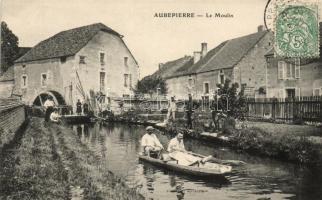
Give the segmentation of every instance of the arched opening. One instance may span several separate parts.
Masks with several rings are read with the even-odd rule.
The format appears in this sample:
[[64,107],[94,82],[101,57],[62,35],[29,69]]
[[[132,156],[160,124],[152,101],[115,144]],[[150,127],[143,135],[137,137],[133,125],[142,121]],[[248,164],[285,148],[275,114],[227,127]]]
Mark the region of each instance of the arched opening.
[[46,91],[48,92],[44,92],[40,94],[34,99],[33,104],[34,105],[38,106],[42,106],[43,104],[49,96],[53,97],[53,99],[56,105],[66,105],[66,103],[62,95],[59,93],[55,91]]

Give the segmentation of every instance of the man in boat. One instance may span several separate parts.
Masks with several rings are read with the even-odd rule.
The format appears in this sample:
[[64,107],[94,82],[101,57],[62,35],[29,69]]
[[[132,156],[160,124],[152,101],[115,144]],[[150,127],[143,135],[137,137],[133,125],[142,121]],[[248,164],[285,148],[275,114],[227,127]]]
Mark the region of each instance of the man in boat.
[[162,144],[160,142],[156,136],[153,132],[154,132],[154,128],[152,126],[148,126],[146,129],[146,131],[147,133],[143,136],[141,141],[141,145],[143,148],[143,150],[144,154],[150,157],[153,153],[154,156],[157,155],[156,157],[159,157],[161,150],[164,149]]

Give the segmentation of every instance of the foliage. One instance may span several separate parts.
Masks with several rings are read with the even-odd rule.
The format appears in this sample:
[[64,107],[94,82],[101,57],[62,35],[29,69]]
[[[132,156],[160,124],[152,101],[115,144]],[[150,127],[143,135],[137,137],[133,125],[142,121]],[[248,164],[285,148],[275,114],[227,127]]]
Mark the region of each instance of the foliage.
[[[239,92],[238,91],[239,86],[238,83],[235,83],[231,84],[231,81],[227,78],[224,84],[225,85],[219,84],[217,86],[219,89],[217,96],[218,100],[218,107],[223,109],[227,111],[228,116],[230,116],[234,118],[244,119],[244,116],[247,110],[246,103],[246,99],[244,95],[245,85],[242,85],[242,86]],[[228,112],[227,109],[227,98],[228,100]]]
[[255,152],[259,155],[264,155],[281,159],[287,161],[289,161],[306,164],[314,164],[319,161],[319,150],[317,146],[305,137],[299,137],[289,134],[281,136],[275,136],[259,128],[255,127],[239,130],[235,130],[231,136],[233,146],[240,150],[250,152]]
[[18,58],[19,54],[18,42],[18,38],[9,28],[6,23],[7,22],[2,21],[1,24],[1,72],[5,72],[10,66],[14,64],[14,61]]
[[163,77],[157,76],[147,76],[142,79],[143,80],[138,81],[137,87],[137,91],[135,92],[146,94],[151,94],[155,92],[157,92],[157,88],[160,88],[160,94],[167,94],[167,86],[165,80],[161,78]]

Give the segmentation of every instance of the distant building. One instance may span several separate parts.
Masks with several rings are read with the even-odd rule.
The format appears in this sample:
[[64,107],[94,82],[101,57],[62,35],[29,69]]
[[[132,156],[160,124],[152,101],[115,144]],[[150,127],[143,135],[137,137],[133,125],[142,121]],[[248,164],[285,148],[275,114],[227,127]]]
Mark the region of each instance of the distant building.
[[258,27],[258,32],[229,40],[223,42],[213,49],[208,52],[206,43],[201,43],[201,52],[194,52],[194,55],[190,62],[188,62],[174,71],[171,76],[166,76],[166,81],[168,89],[168,96],[176,96],[178,100],[187,98],[189,93],[193,95],[194,98],[201,99],[209,99],[217,90],[217,84],[223,84],[226,79],[230,79],[233,83],[246,84],[246,95],[254,97],[262,95],[261,92],[261,88],[265,88],[266,83],[265,74],[265,70],[266,62],[265,55],[273,46],[272,37],[273,39],[273,33],[264,29],[262,25]]
[[15,61],[14,72],[15,87],[12,94],[22,96],[22,100],[29,104],[41,105],[45,99],[43,97],[47,95],[52,95],[57,104],[65,104],[75,106],[77,99],[83,100],[88,99],[91,101],[103,96],[105,101],[113,102],[125,96],[133,95],[133,89],[136,85],[139,78],[139,67],[137,62],[132,54],[122,39],[124,37],[105,25],[101,23],[94,24],[63,31],[39,43],[35,46],[22,57]]
[[[10,66],[0,77],[0,98],[5,98],[12,97],[12,94],[14,86],[14,70],[13,66]],[[27,51],[28,51],[32,48],[26,47],[19,47],[19,52],[17,57],[19,58],[24,55]]]
[[322,96],[322,59],[299,59],[301,58],[284,59],[274,55],[274,51],[273,49],[266,54],[267,64],[266,74],[267,80],[267,90],[266,88],[267,97],[272,98],[272,97],[281,98],[291,98],[303,96]]

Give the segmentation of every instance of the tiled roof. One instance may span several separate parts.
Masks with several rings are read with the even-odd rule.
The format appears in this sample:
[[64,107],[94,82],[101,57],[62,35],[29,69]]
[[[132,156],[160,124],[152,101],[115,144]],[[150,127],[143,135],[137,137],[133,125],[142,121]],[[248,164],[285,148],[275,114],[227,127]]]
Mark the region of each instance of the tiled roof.
[[223,42],[216,47],[209,51],[204,58],[200,59],[197,63],[194,64],[193,57],[190,61],[190,62],[183,66],[178,69],[171,77],[181,76],[184,75],[188,75],[196,73],[198,70],[200,68],[205,64],[225,45],[227,41],[226,41],[224,42]]
[[262,31],[251,34],[237,38],[225,41],[221,43],[216,47],[209,51],[204,58],[200,59],[197,63],[193,64],[193,57],[186,63],[175,71],[169,76],[166,77],[169,78],[200,73],[214,70],[219,69],[227,68],[231,68],[238,64],[242,58],[246,55],[249,50],[255,46],[258,42],[268,31]]
[[161,69],[158,70],[153,74],[150,76],[159,76],[166,79],[167,77],[172,76],[173,73],[183,66],[184,66],[192,60],[192,57],[190,56],[184,56],[184,57],[171,61],[167,62],[163,64],[162,65]]
[[115,31],[105,25],[100,23],[93,24],[72,29],[60,32],[53,36],[39,43],[29,51],[23,56],[14,62],[23,62],[53,58],[56,58],[66,56],[70,56],[75,54],[82,48],[100,31],[105,31],[121,37],[121,35]]
[[214,55],[209,58],[209,60],[199,67],[196,71],[197,72],[205,72],[214,70],[219,69],[227,68],[231,68],[238,64],[243,57],[247,54],[249,50],[253,48],[258,42],[268,31],[262,31],[256,33],[237,38],[227,41]]

